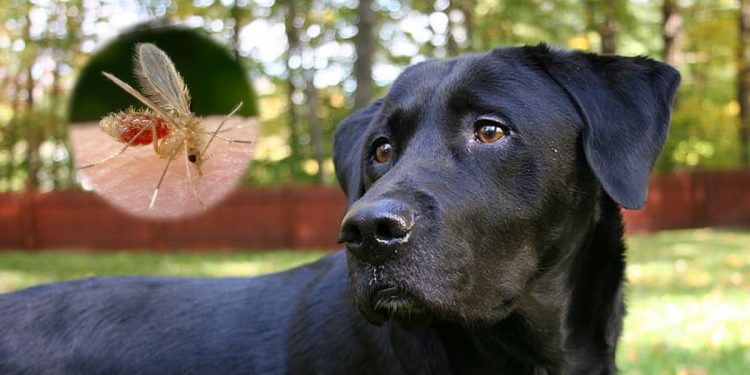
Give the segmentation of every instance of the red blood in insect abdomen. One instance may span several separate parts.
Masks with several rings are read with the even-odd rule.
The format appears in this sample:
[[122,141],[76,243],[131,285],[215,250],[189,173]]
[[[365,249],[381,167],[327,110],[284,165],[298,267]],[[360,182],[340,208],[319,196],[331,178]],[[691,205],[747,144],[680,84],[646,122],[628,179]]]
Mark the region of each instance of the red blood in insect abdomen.
[[[161,139],[170,133],[166,125],[165,120],[152,114],[135,112],[122,112],[116,119],[117,125],[117,129],[120,139],[123,143],[127,143],[133,140],[130,145],[146,145],[153,142],[153,130],[150,128],[155,125],[156,131],[157,139]],[[140,132],[144,126],[148,128]]]

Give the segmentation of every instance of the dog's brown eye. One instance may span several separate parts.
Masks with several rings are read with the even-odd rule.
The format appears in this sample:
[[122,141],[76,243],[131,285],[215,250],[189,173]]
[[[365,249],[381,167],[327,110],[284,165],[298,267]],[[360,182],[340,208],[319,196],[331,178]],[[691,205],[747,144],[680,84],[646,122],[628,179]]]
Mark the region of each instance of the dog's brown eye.
[[[492,143],[497,141],[503,138],[506,134],[503,128],[493,123],[480,126],[475,132],[475,139],[482,143]],[[488,120],[483,122],[489,122]]]
[[378,146],[375,151],[375,159],[377,163],[384,164],[389,162],[392,156],[392,144],[385,142]]

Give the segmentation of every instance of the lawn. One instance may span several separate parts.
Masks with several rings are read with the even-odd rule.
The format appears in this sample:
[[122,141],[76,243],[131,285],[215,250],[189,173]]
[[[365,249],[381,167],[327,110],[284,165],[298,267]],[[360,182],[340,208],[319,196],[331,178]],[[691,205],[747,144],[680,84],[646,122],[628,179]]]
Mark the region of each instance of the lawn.
[[619,365],[625,374],[674,374],[685,375],[722,374],[750,374],[750,232],[703,230],[663,232],[646,236],[635,236],[629,239],[628,286],[627,290],[628,312],[618,354]]
[[[628,313],[618,355],[619,366],[624,374],[664,374],[687,375],[722,374],[750,374],[750,232],[701,230],[663,232],[651,235],[638,235],[630,238],[627,297]],[[324,253],[280,251],[270,252],[203,254],[165,253],[159,254],[114,252],[98,254],[58,251],[38,253],[0,252],[0,292],[9,291],[45,282],[101,275],[156,274],[163,275],[188,275],[209,277],[254,275],[276,271],[311,261]]]
[[304,252],[285,251],[236,253],[174,253],[116,252],[92,253],[69,251],[56,251],[54,252],[0,252],[0,292],[5,292],[43,283],[55,281],[107,275],[165,275],[211,277],[236,276],[252,276],[282,270],[306,263],[318,258],[325,253],[308,251]]

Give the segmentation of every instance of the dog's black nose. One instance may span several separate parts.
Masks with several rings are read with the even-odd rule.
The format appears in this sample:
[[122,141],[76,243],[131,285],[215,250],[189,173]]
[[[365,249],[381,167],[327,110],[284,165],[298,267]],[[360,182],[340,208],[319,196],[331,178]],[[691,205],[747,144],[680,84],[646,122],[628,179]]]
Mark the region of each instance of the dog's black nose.
[[384,199],[376,202],[356,203],[350,210],[342,221],[338,243],[344,243],[349,251],[360,260],[373,264],[379,264],[395,253],[399,246],[407,242],[414,224],[415,216],[413,210],[406,204],[396,200]]

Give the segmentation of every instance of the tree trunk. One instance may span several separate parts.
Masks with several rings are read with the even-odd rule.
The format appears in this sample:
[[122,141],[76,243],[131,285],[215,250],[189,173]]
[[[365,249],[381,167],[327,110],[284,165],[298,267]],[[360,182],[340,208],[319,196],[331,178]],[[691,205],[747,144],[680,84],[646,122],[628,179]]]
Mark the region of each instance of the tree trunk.
[[13,111],[3,135],[4,145],[9,150],[8,157],[3,177],[7,180],[8,191],[12,189],[13,176],[15,176],[18,162],[16,154],[13,150],[16,144],[22,139],[24,135],[21,130],[23,128],[21,112],[23,107],[23,102],[20,93],[22,89],[20,74],[16,74],[13,78],[11,83],[12,87],[10,91],[14,93],[11,97]]
[[240,61],[240,33],[241,29],[246,23],[246,15],[251,14],[251,10],[246,7],[240,7],[235,0],[233,4],[230,9],[230,16],[234,22],[232,33],[232,39],[231,41],[235,60]]
[[298,14],[295,0],[285,0],[285,13],[284,17],[288,48],[286,55],[287,75],[287,111],[289,126],[290,165],[292,177],[299,175],[300,171],[299,162],[301,158],[301,150],[299,140],[300,133],[299,118],[294,100],[294,96],[296,92],[296,87],[294,80],[297,75],[298,68],[293,68],[291,62],[294,57],[300,58],[300,40],[298,31],[294,24]]
[[682,50],[683,34],[683,19],[678,2],[677,0],[664,0],[662,11],[662,33],[664,44],[662,56],[664,62],[674,66],[678,66],[682,64],[683,60]]
[[27,3],[26,22],[23,33],[24,40],[26,44],[26,48],[23,52],[23,60],[26,67],[26,85],[25,89],[27,94],[25,106],[23,120],[25,131],[25,138],[27,142],[26,157],[27,174],[26,183],[26,190],[30,191],[37,190],[39,183],[38,177],[39,165],[39,154],[38,150],[39,130],[38,124],[34,120],[34,112],[33,114],[34,100],[33,93],[35,84],[32,73],[35,57],[28,49],[33,45],[30,35],[30,27],[31,23],[30,16],[31,5]]
[[[452,0],[447,8],[444,12],[449,18],[446,49],[449,56],[456,56],[463,52],[474,50],[472,36],[474,28],[473,17],[474,0]],[[455,30],[458,25],[463,26],[466,39],[463,44],[459,43],[456,39],[455,34]],[[462,15],[463,21],[458,24],[450,20],[450,14],[455,11],[459,12]]]
[[376,15],[372,8],[372,0],[359,0],[358,11],[358,31],[356,37],[356,47],[357,59],[354,67],[357,84],[355,95],[355,109],[363,108],[371,103],[373,92],[373,87],[372,70],[374,58],[375,44]]
[[318,167],[317,170],[316,179],[318,184],[323,185],[325,181],[323,172],[324,156],[322,144],[322,132],[319,114],[318,111],[320,105],[317,91],[314,85],[314,72],[309,70],[306,74],[306,95],[308,107],[308,114],[310,125],[311,147],[312,145],[315,160]]
[[446,38],[447,39],[446,46],[446,50],[449,57],[457,56],[459,54],[460,50],[458,43],[455,37],[455,27],[454,22],[450,20],[450,13],[454,10],[455,3],[452,1],[447,8],[443,12],[449,19],[447,27]]
[[601,2],[594,0],[588,0],[586,3],[586,16],[587,26],[590,30],[594,30],[600,36],[601,46],[600,53],[606,55],[612,55],[616,53],[617,49],[617,37],[619,29],[619,23],[617,15],[618,7],[618,0],[604,0]]
[[34,83],[31,70],[32,63],[31,61],[27,71],[27,85],[26,90],[28,95],[24,111],[23,120],[25,131],[25,137],[27,145],[25,158],[27,169],[26,189],[32,191],[37,189],[39,185],[38,173],[40,168],[39,151],[39,124],[35,121],[37,120],[33,109],[34,105],[33,95]]
[[741,145],[741,164],[746,167],[750,166],[750,0],[740,0],[739,31],[739,38],[737,58],[737,64],[738,100],[740,108],[740,113],[739,134]]
[[[64,131],[65,125],[63,120],[60,115],[61,109],[62,89],[60,83],[60,69],[63,52],[61,51],[55,55],[59,58],[56,60],[55,67],[52,72],[51,97],[51,106],[50,115],[52,123],[51,126],[51,138],[54,142],[55,148],[64,147]],[[61,171],[63,170],[63,162],[58,160],[53,156],[51,163],[50,172],[53,190],[57,190],[64,184]]]
[[607,55],[614,55],[617,50],[617,36],[619,29],[619,23],[617,17],[618,0],[606,0],[603,6],[603,21],[600,27],[600,32],[602,44],[601,47],[601,53]]
[[473,10],[475,6],[475,0],[460,0],[459,9],[463,16],[464,20],[464,26],[466,33],[467,43],[469,51],[475,51],[475,46],[473,38],[475,26],[474,23]]

